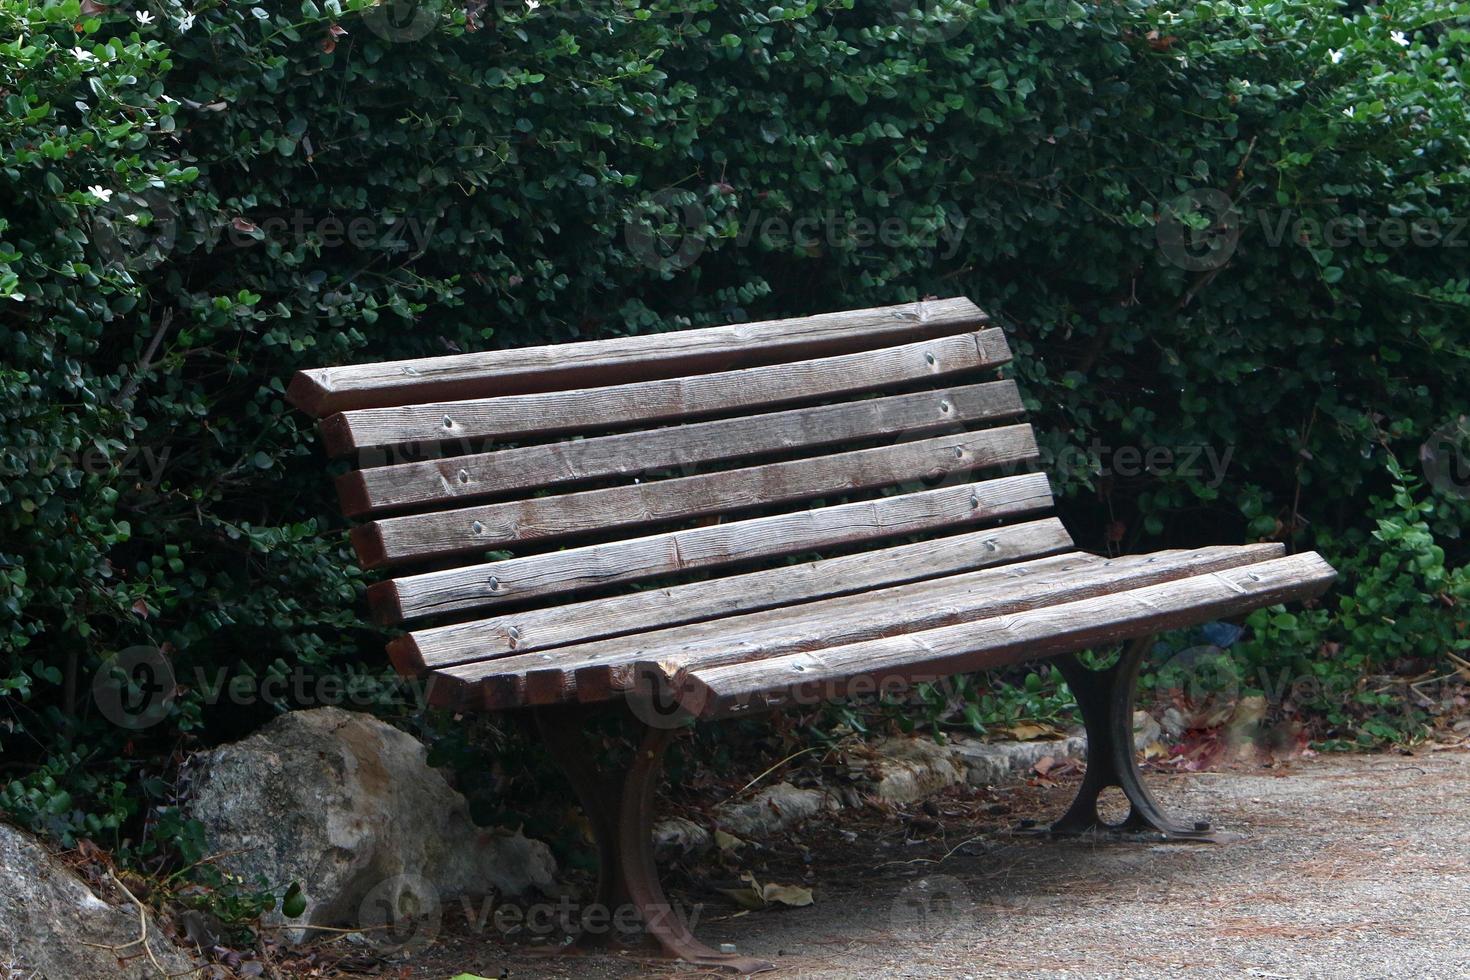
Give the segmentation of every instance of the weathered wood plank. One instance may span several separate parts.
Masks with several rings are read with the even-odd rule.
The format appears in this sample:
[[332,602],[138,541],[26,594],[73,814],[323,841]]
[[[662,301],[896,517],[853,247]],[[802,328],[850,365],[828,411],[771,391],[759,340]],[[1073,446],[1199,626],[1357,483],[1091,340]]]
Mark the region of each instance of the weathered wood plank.
[[1336,577],[1335,571],[1316,553],[1305,553],[1238,568],[956,625],[853,644],[688,672],[650,660],[635,666],[640,684],[666,677],[684,710],[697,717],[748,713],[792,702],[815,703],[832,698],[897,689],[959,673],[1030,660],[1235,615],[1264,606],[1321,595]]
[[629,337],[301,371],[292,379],[286,397],[296,407],[316,417],[353,409],[548,391],[646,380],[833,355],[909,342],[986,325],[990,319],[969,300],[959,297],[869,309]]
[[525,599],[652,577],[677,571],[713,567],[750,559],[776,556],[1026,514],[1052,506],[1049,484],[1044,474],[1025,474],[970,484],[671,532],[395,579],[369,587],[368,596],[381,622],[392,623],[422,616],[450,613],[513,599]]
[[492,549],[511,544],[658,523],[920,481],[930,484],[962,481],[973,471],[1034,461],[1039,454],[1030,425],[1023,424],[971,432],[961,432],[918,441],[625,486],[377,520],[355,527],[350,535],[362,568],[373,569],[386,565]]
[[927,391],[611,435],[353,470],[336,481],[345,514],[352,517],[374,511],[534,489],[607,476],[626,476],[677,466],[740,459],[783,450],[840,444],[892,433],[926,434],[965,424],[1019,416],[1024,410],[1014,381],[1004,380],[935,391]]
[[575,697],[583,701],[604,700],[632,687],[632,664],[643,659],[694,670],[926,630],[1269,560],[1282,554],[1282,546],[1268,544],[1127,556],[1110,560],[1087,554],[1067,554],[790,607],[451,668],[441,674],[465,685],[486,682],[486,706],[509,707],[516,703],[549,704]]
[[366,448],[455,439],[490,438],[591,430],[816,399],[839,394],[867,392],[888,386],[1002,364],[1011,357],[1000,329],[990,329],[877,350],[708,374],[583,389],[347,411],[330,416],[320,423],[324,446],[335,455]]
[[506,656],[798,603],[887,585],[920,580],[1064,552],[1074,547],[1070,537],[1056,518],[1035,521],[698,582],[532,610],[417,631],[388,644],[395,666],[406,675],[498,656]]

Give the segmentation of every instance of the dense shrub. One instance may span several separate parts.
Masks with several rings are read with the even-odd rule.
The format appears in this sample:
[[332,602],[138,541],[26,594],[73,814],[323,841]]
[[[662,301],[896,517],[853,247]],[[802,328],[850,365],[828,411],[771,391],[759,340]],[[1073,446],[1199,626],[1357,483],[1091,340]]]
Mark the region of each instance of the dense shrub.
[[[94,3],[0,0],[0,168],[0,617],[0,743],[8,771],[0,805],[55,834],[119,835],[145,801],[166,802],[170,761],[188,743],[240,733],[278,705],[204,696],[232,678],[356,677],[364,699],[382,699],[380,636],[360,622],[361,596],[312,432],[282,401],[283,383],[297,367],[682,327],[964,293],[1005,322],[1079,540],[1098,550],[1268,539],[1328,547],[1353,575],[1333,602],[1299,622],[1261,621],[1256,655],[1328,664],[1339,637],[1381,634],[1378,602],[1439,603],[1445,575],[1396,576],[1383,563],[1463,565],[1464,482],[1441,464],[1412,528],[1386,536],[1373,497],[1393,495],[1390,460],[1412,467],[1425,439],[1465,411],[1470,122],[1463,94],[1467,4],[1292,2],[787,2],[748,7],[705,0],[544,0],[540,5],[207,0]],[[165,650],[183,687],[162,722],[134,732],[109,724],[90,693],[100,663],[135,644]],[[1403,640],[1359,642],[1349,671],[1385,670]],[[1416,649],[1465,645],[1465,623],[1446,614]],[[1140,471],[1133,453],[1170,449],[1176,462]],[[283,682],[280,706],[312,697]]]

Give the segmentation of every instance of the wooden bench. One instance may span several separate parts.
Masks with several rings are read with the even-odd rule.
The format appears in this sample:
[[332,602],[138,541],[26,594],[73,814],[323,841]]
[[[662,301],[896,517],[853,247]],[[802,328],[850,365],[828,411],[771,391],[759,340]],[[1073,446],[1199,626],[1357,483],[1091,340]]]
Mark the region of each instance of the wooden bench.
[[[972,302],[958,298],[784,320],[598,341],[304,371],[291,382],[289,400],[320,420],[326,450],[359,463],[337,483],[346,515],[366,519],[351,534],[362,568],[395,570],[367,591],[379,623],[416,625],[388,647],[403,674],[432,678],[432,701],[462,710],[530,708],[549,748],[570,776],[600,841],[600,904],[633,903],[662,950],[687,960],[753,972],[771,964],[700,945],[663,895],[651,856],[652,801],[661,755],[684,722],[903,688],[960,673],[1054,656],[1080,703],[1089,741],[1086,778],[1074,805],[1051,831],[1131,830],[1181,838],[1208,838],[1208,825],[1177,825],[1159,810],[1139,779],[1131,741],[1133,690],[1150,635],[1324,592],[1336,573],[1315,553],[1286,556],[1278,544],[1218,547],[1110,559],[1080,552],[1049,510],[1053,499],[1015,383],[988,377],[1011,357],[1004,336]],[[624,713],[642,742],[634,759],[617,773],[599,772],[582,737],[586,712],[610,703]],[[1100,791],[1118,786],[1133,806],[1123,824],[1105,825],[1096,807]],[[1072,653],[1132,641],[1111,669],[1089,671]]]

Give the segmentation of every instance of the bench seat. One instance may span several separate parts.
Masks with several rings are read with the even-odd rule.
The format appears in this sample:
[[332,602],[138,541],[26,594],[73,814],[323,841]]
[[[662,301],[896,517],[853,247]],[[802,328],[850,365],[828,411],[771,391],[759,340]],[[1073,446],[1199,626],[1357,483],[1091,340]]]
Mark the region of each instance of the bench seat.
[[[1016,383],[994,375],[1011,357],[1004,335],[971,301],[956,298],[701,330],[306,371],[293,378],[287,398],[319,419],[325,449],[354,463],[336,481],[360,566],[382,575],[367,591],[375,620],[407,630],[388,643],[391,661],[403,675],[428,679],[431,702],[458,710],[513,710],[532,720],[577,790],[599,841],[601,902],[631,901],[662,950],[690,961],[751,972],[770,962],[709,949],[694,938],[660,890],[649,845],[658,760],[683,724],[835,698],[890,693],[966,672],[1050,657],[1076,695],[1088,732],[1088,773],[1073,805],[1052,832],[1144,832],[1171,839],[1212,839],[1207,824],[1179,825],[1160,811],[1138,778],[1131,733],[1134,683],[1152,634],[1321,594],[1336,574],[1316,553],[1287,555],[1279,544],[1226,545],[1111,558],[1081,552],[1055,516],[1051,486]],[[616,710],[641,741],[623,773],[598,770],[583,735],[590,712]],[[1096,803],[1106,788],[1120,787],[1131,806],[1122,824],[1105,824]],[[1109,668],[1088,669],[1074,653],[1130,642]]]

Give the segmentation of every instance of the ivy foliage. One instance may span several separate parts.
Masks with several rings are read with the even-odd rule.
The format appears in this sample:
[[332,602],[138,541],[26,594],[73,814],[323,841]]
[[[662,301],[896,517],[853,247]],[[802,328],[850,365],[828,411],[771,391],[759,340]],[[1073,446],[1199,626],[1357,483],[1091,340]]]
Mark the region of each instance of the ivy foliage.
[[[146,802],[167,803],[169,763],[181,746],[235,735],[312,693],[285,682],[266,700],[205,696],[239,677],[256,690],[300,673],[349,679],[376,701],[382,637],[359,621],[361,591],[311,427],[282,401],[285,381],[300,367],[654,331],[958,294],[972,296],[1008,327],[1021,380],[1082,545],[1117,550],[1265,539],[1328,547],[1360,576],[1303,636],[1279,633],[1281,655],[1321,657],[1329,630],[1378,621],[1363,586],[1433,597],[1443,578],[1370,575],[1378,552],[1436,554],[1463,565],[1464,481],[1438,479],[1411,533],[1371,536],[1392,458],[1412,463],[1426,439],[1466,411],[1470,125],[1463,91],[1469,5],[1438,0],[1187,2],[1028,0],[977,2],[621,0],[369,5],[366,0],[0,1],[0,745],[7,769],[0,807],[63,838],[82,833],[121,842]],[[110,656],[137,645],[163,651],[180,686],[159,723],[135,732],[113,725],[92,696],[92,680]],[[1464,642],[1459,620],[1431,644]]]

